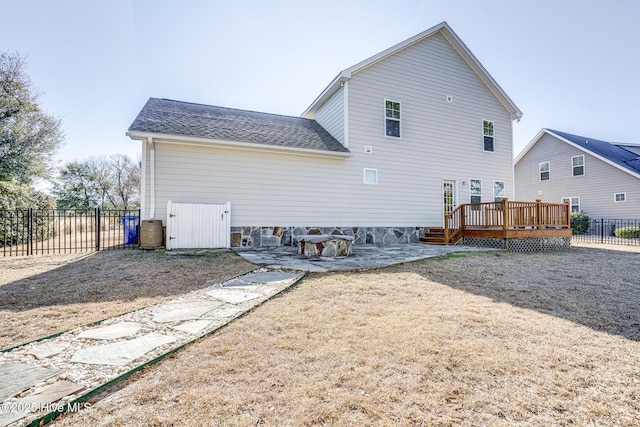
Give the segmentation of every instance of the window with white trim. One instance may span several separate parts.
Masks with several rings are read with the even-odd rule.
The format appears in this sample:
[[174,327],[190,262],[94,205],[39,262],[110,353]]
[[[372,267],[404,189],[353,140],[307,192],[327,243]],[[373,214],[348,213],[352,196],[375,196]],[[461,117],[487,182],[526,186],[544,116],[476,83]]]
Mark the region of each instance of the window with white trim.
[[543,162],[539,163],[539,177],[540,181],[550,180],[550,161],[545,161],[547,162]]
[[501,202],[505,196],[505,182],[503,181],[494,181],[493,184],[493,188],[494,202]]
[[385,99],[385,136],[400,138],[401,136],[401,121],[400,102],[397,102]]
[[494,125],[493,121],[483,120],[483,147],[484,151],[493,152],[494,150]]
[[626,192],[623,192],[619,193],[615,193],[614,196],[614,202],[618,203],[621,202],[626,202]]
[[576,156],[572,156],[572,175],[575,176],[580,176],[584,175],[585,172],[584,167],[584,155],[580,155]]
[[576,196],[572,197],[565,197],[561,199],[561,202],[564,203],[569,202],[570,206],[570,211],[573,212],[580,212],[580,198],[579,196]]
[[479,179],[470,179],[470,185],[469,189],[470,197],[470,203],[481,203],[482,187],[481,180]]
[[363,180],[364,184],[378,184],[378,176],[377,169],[364,168],[363,171]]

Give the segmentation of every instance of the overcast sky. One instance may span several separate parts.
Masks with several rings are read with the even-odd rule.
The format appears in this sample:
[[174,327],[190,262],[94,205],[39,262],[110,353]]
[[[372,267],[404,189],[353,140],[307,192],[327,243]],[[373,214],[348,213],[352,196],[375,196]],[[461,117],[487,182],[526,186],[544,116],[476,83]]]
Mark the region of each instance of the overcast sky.
[[298,116],[342,70],[445,20],[524,113],[522,121],[514,124],[514,156],[544,127],[611,141],[640,142],[640,0],[540,0],[523,2],[510,0],[396,0],[392,1],[328,0],[257,1],[179,0],[54,0],[1,0],[0,51],[16,51],[27,58],[31,80],[42,92],[41,107],[62,119],[66,140],[58,156],[61,161],[117,152],[135,155],[141,147],[124,134],[149,96]]

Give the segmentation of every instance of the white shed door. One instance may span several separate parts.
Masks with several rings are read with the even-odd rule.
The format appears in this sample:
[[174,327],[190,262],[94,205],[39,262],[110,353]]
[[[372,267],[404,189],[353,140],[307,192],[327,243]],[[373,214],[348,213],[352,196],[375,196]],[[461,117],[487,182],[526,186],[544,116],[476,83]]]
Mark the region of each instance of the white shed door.
[[230,248],[230,203],[218,205],[214,204],[183,203],[168,201],[167,214],[166,249],[188,248],[192,249],[201,248]]

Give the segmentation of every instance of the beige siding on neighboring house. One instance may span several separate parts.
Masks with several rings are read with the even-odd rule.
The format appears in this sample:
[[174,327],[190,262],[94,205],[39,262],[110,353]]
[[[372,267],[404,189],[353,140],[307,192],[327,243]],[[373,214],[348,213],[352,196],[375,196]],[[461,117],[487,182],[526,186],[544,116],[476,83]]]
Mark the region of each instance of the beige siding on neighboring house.
[[315,114],[314,119],[335,138],[342,144],[345,145],[344,130],[344,87],[341,87]]
[[[548,202],[560,202],[563,197],[580,197],[580,209],[594,219],[602,218],[609,219],[640,219],[640,179],[633,176],[599,159],[548,134],[544,134],[517,164],[515,170],[517,198],[539,198]],[[584,175],[572,177],[572,156],[585,155]],[[546,181],[539,181],[539,162],[550,161],[550,179]],[[626,192],[626,202],[614,202],[614,193]]]

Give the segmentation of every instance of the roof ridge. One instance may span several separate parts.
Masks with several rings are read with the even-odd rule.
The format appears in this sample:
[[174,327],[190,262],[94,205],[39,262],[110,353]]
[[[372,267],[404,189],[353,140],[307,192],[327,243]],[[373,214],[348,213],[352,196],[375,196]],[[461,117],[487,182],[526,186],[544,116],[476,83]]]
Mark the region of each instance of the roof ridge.
[[298,116],[288,115],[284,114],[272,113],[261,111],[252,110],[230,107],[225,107],[217,105],[200,103],[197,102],[183,101],[166,98],[157,98],[151,97],[150,99],[173,102],[181,104],[185,104],[204,107],[209,107],[218,108],[224,110],[228,110],[266,115],[273,116],[283,117],[297,119],[301,119],[307,121],[315,121],[314,119],[310,119]]

